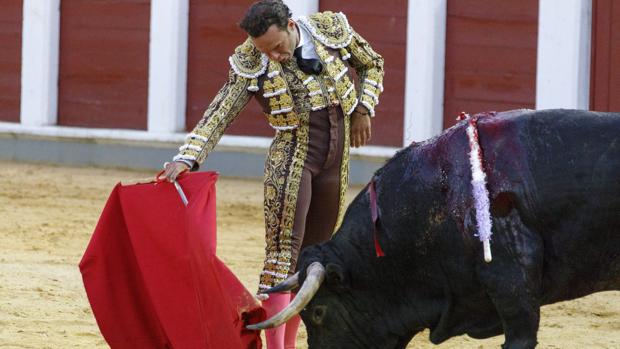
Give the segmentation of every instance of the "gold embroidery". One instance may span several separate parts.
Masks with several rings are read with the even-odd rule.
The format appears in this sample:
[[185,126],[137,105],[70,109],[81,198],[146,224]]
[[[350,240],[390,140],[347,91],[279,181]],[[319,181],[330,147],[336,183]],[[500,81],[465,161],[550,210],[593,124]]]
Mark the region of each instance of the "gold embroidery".
[[[351,43],[348,47],[351,56],[348,60],[352,67],[357,71],[360,84],[360,89],[359,93],[362,97],[360,102],[369,109],[372,117],[375,114],[374,109],[378,102],[378,98],[383,89],[383,79],[384,71],[383,67],[384,61],[382,57],[373,50],[365,39],[355,32],[353,32],[353,36]],[[374,96],[364,92],[365,90],[373,92]]]
[[277,115],[279,111],[288,109],[292,109],[293,104],[291,96],[285,93],[280,95],[274,96],[269,98],[269,103],[272,110],[272,114],[276,114]]
[[297,113],[294,109],[294,104],[292,96],[286,80],[282,65],[272,60],[269,65],[268,79],[264,81],[263,88],[264,92],[263,97],[268,98],[270,113],[266,115],[271,126],[277,129],[282,130],[296,128],[299,124],[299,120]]
[[[326,68],[328,72],[329,76],[337,80],[338,80],[340,75],[347,72],[347,68],[341,59],[337,59],[335,57],[332,61],[326,64]],[[328,51],[323,48],[321,51],[325,51],[327,57],[333,57],[326,52]]]
[[[325,68],[329,77],[330,77],[333,83],[335,82],[334,90],[335,96],[330,95],[330,100],[332,100],[332,104],[340,104],[345,115],[350,115],[357,104],[357,94],[354,90],[354,85],[348,73],[348,70],[346,66],[340,58],[332,56],[321,44],[315,41],[315,45],[317,53],[322,61],[324,62],[328,61]],[[340,103],[333,103],[336,98]]]
[[251,79],[250,86],[247,87],[248,91],[253,92],[257,92],[259,90],[258,85],[257,79],[256,78],[252,78],[254,79]]
[[[331,79],[327,79],[326,81],[325,79],[325,85],[327,89],[328,94],[331,105],[338,105],[341,103],[340,102],[338,98],[338,94],[336,93],[336,89]],[[346,111],[344,111],[344,112],[346,116]]]
[[322,93],[320,85],[316,78],[314,78],[308,83],[307,87],[310,94],[315,93]]
[[367,94],[363,94],[362,97],[361,101],[365,103],[367,103],[374,106],[375,105],[375,101],[371,96]]
[[324,97],[321,92],[318,94],[311,97],[311,102],[313,110],[317,110],[322,109],[325,107],[324,101]]
[[319,78],[318,76],[314,76],[308,75],[299,69],[295,69],[294,72],[298,79],[302,81],[302,85],[304,82],[307,90],[307,94],[309,98],[310,108],[313,111],[322,109],[326,107],[325,98],[322,89],[318,80]]
[[308,17],[300,17],[299,22],[305,26],[312,34],[316,38],[323,44],[329,47],[337,49],[348,46],[351,40],[351,28],[348,23],[346,16],[342,13],[334,13],[330,11],[326,11],[324,12],[314,14]]
[[286,85],[284,80],[279,76],[277,76],[270,80],[266,80],[263,85],[264,89],[266,95],[270,93],[273,93],[282,89],[286,88]]
[[288,129],[295,128],[299,124],[299,120],[296,112],[288,112],[288,113],[278,114],[277,115],[267,114],[267,117],[271,126],[277,129],[283,130]]
[[344,119],[344,150],[340,172],[340,187],[339,208],[337,222],[334,230],[334,234],[338,230],[342,222],[345,211],[345,204],[346,194],[348,187],[349,172],[350,150],[350,118],[346,117]]
[[302,172],[307,153],[307,149],[309,137],[309,113],[302,113],[300,122],[300,126],[294,130],[278,132],[270,148],[268,157],[265,166],[265,200],[264,204],[266,231],[266,257],[263,271],[260,277],[260,287],[262,288],[274,286],[286,278],[290,268],[291,254],[291,239],[297,201]]
[[245,42],[236,48],[234,54],[229,59],[229,63],[236,74],[242,77],[249,78],[255,78],[263,74],[267,67],[268,60],[267,56],[258,51],[248,36]]
[[310,101],[312,92],[318,89],[320,93],[320,87],[313,76],[311,79],[299,69],[295,61],[292,59],[282,64],[283,71],[283,75],[292,96],[295,96],[294,110],[299,114],[303,114],[304,112],[308,112],[312,110],[312,106]]

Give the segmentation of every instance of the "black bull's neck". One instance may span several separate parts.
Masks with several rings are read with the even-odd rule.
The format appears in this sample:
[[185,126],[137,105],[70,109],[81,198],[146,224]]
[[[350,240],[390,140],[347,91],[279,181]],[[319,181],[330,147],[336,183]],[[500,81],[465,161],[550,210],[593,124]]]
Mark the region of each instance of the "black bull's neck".
[[[308,329],[310,346],[347,348],[349,343],[380,348],[404,347],[414,334],[423,328],[432,328],[431,340],[437,343],[464,332],[478,339],[503,333],[498,313],[503,304],[494,304],[487,294],[498,284],[515,282],[517,277],[511,263],[515,260],[535,275],[540,282],[526,282],[523,286],[538,306],[580,296],[601,290],[618,288],[620,238],[613,228],[620,225],[620,151],[620,117],[613,115],[598,116],[587,112],[555,110],[538,112],[511,112],[480,120],[479,129],[493,217],[493,239],[494,265],[486,265],[483,261],[481,244],[475,236],[475,223],[470,185],[471,171],[467,154],[469,150],[463,123],[453,127],[434,139],[405,148],[375,174],[379,210],[378,239],[387,256],[376,258],[367,190],[363,190],[350,205],[341,228],[330,242],[304,250],[300,260],[300,271],[315,260],[341,267],[343,277],[328,278],[302,316]],[[336,334],[327,327],[313,324],[310,312],[316,304],[327,305],[327,317],[338,325]],[[595,238],[586,232],[597,232]]]

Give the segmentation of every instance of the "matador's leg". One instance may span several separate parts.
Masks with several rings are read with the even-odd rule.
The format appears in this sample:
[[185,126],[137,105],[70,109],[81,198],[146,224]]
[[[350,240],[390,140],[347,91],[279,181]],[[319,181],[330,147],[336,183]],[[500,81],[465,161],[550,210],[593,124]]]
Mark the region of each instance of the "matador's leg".
[[343,160],[344,142],[344,122],[342,114],[339,109],[330,109],[330,115],[331,132],[329,152],[323,168],[313,179],[312,184],[312,198],[310,202],[310,207],[306,219],[306,226],[304,239],[301,248],[302,250],[307,246],[324,242],[330,239],[335,229],[340,208],[341,164]]

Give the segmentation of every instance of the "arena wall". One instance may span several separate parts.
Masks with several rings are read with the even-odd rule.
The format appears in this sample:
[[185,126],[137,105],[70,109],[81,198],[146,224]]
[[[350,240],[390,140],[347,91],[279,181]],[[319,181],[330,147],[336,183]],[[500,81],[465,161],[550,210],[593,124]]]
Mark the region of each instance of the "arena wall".
[[0,50],[2,53],[0,55],[0,121],[13,122],[20,122],[20,93],[21,47],[22,9],[23,5],[21,0],[5,0],[0,3]]
[[147,96],[149,53],[149,29],[150,5],[148,0],[99,1],[81,0],[62,0],[60,11],[60,51],[58,99],[58,125],[98,128],[114,128],[147,130]]
[[[198,120],[228,75],[228,57],[246,35],[236,26],[250,1],[224,0],[124,0],[120,1],[52,0],[6,0],[0,6],[0,36],[4,38],[0,74],[0,137],[3,141],[0,159],[45,160],[45,151],[54,149],[54,161],[97,163],[97,157],[107,165],[159,168]],[[365,181],[380,164],[402,146],[434,136],[453,123],[454,116],[461,111],[472,113],[490,110],[559,107],[604,110],[619,110],[620,70],[612,61],[620,49],[619,31],[620,7],[613,0],[507,0],[499,7],[495,1],[445,0],[411,0],[363,1],[316,0],[300,2],[289,1],[295,17],[319,10],[343,11],[355,29],[365,36],[386,59],[385,91],[374,124],[371,145],[352,151],[352,158],[361,170],[360,181]],[[248,155],[257,157],[254,170],[222,171],[226,175],[261,177],[263,157],[274,131],[269,128],[255,102],[251,102],[215,150],[224,162],[237,163]],[[101,144],[156,149],[152,161],[129,161],[115,148]],[[70,152],[67,147],[89,147],[96,143],[110,154]],[[29,155],[35,148],[44,154]]]

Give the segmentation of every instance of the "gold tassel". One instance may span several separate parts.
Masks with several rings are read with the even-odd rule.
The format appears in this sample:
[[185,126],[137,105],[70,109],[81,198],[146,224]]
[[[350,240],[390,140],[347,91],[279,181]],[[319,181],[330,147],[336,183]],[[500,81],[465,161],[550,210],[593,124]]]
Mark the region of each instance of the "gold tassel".
[[248,91],[255,92],[259,90],[258,85],[257,79],[256,78],[252,78],[250,84],[247,89]]

